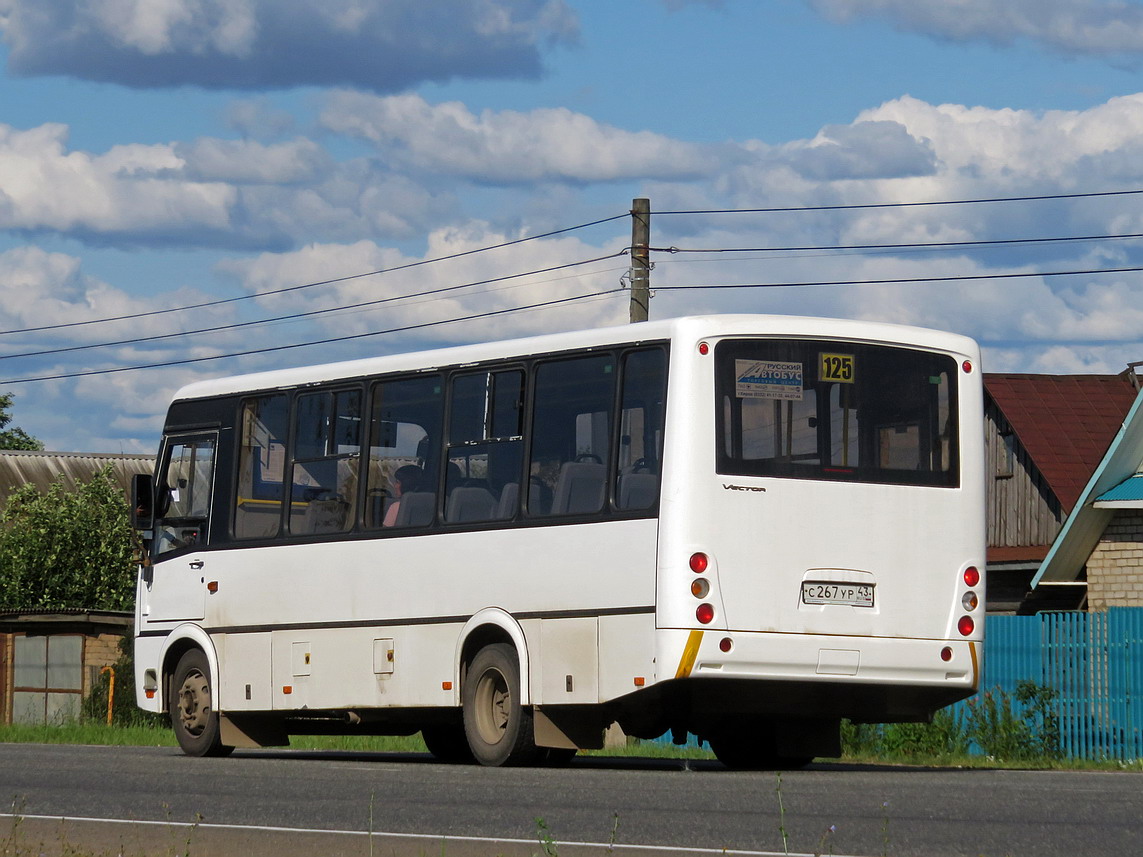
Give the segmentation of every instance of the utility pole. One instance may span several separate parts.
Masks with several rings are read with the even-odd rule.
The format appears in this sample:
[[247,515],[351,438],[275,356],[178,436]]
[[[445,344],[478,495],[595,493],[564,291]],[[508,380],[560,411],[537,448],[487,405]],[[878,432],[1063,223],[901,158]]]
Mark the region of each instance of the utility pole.
[[630,284],[630,322],[634,323],[648,320],[650,295],[650,262],[649,251],[650,229],[650,201],[646,198],[633,199],[631,211],[632,221]]

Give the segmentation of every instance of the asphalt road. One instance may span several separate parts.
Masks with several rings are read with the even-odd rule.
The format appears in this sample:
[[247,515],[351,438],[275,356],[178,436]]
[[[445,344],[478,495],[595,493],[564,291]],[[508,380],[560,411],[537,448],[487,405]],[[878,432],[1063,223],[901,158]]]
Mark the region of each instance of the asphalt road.
[[849,855],[967,855],[1133,855],[1143,853],[1143,779],[1138,774],[961,770],[825,764],[782,774],[729,772],[717,764],[580,758],[564,769],[495,769],[435,763],[429,756],[240,750],[227,759],[190,759],[171,748],[122,748],[0,744],[0,800],[23,819],[0,818],[0,848],[15,837],[50,854],[81,843],[101,854],[280,855],[498,855],[542,853],[540,818],[560,855],[597,854],[657,854],[738,851]]

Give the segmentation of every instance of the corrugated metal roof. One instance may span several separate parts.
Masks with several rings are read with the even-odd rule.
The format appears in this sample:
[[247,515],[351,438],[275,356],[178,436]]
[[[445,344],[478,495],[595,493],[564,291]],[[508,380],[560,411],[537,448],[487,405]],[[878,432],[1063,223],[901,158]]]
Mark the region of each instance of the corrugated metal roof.
[[1096,498],[1095,503],[1143,503],[1143,473],[1137,473],[1117,485],[1101,494]]
[[62,478],[66,488],[71,489],[81,482],[88,482],[98,472],[108,465],[112,466],[117,479],[123,487],[125,496],[129,493],[131,477],[136,473],[149,473],[154,470],[155,456],[120,454],[80,453],[25,451],[0,451],[0,509],[4,508],[11,493],[24,484],[35,484],[41,491],[46,489],[58,478]]

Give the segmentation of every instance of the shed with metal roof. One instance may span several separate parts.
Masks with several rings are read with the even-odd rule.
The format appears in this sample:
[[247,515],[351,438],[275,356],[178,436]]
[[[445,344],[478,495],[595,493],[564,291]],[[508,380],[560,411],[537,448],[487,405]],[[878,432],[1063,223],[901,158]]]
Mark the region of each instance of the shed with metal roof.
[[156,459],[152,455],[25,451],[0,451],[0,511],[4,508],[11,493],[25,484],[34,484],[43,492],[59,478],[69,491],[79,484],[90,481],[92,477],[106,467],[111,466],[116,479],[123,488],[127,497],[132,476],[137,473],[151,473]]

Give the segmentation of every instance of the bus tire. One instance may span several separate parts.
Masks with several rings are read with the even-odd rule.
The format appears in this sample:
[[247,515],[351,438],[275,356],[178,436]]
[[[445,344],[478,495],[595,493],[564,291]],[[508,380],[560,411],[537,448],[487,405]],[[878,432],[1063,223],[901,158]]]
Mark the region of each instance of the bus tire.
[[474,759],[484,766],[515,766],[531,764],[538,759],[539,751],[534,741],[532,710],[520,704],[520,673],[516,650],[510,645],[497,642],[479,650],[469,666],[462,690],[462,704],[465,734]]
[[725,733],[708,737],[709,744],[717,759],[728,768],[732,770],[797,770],[805,767],[813,761],[813,756],[802,756],[782,755],[776,752],[772,737],[737,733]]
[[173,674],[169,701],[169,712],[173,730],[180,746],[184,753],[191,756],[226,756],[234,749],[221,743],[219,716],[213,700],[214,695],[207,656],[199,649],[191,649],[182,655]]
[[439,724],[424,727],[421,731],[422,738],[428,751],[439,761],[453,763],[472,763],[474,759],[462,722]]

